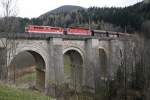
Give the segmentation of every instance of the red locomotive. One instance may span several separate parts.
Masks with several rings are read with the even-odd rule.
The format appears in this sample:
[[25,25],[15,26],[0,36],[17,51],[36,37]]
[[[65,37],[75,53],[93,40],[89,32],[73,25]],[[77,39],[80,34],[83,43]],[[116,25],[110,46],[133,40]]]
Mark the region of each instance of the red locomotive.
[[64,30],[63,28],[59,27],[43,26],[33,25],[27,25],[29,26],[25,27],[25,32],[32,33],[52,33],[59,34],[63,34]]
[[91,30],[90,30],[86,28],[71,27],[65,29],[60,27],[56,27],[46,26],[30,25],[29,24],[26,28],[25,26],[25,32],[30,33],[49,33],[60,34],[75,35],[91,35]]
[[91,30],[90,30],[86,28],[82,28],[74,27],[69,27],[71,28],[67,28],[67,34],[76,35],[91,35]]

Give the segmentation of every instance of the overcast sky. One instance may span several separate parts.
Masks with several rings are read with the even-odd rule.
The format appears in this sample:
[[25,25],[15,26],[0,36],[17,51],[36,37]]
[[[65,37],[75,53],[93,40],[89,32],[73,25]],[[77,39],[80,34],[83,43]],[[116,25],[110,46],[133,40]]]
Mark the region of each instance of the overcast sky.
[[93,6],[104,7],[104,6],[109,7],[115,6],[118,7],[122,7],[130,5],[132,5],[138,2],[142,1],[144,0],[18,0],[18,5],[17,3],[19,11],[18,12],[18,16],[31,18],[33,17],[37,17],[44,13],[45,13],[58,7],[64,5],[76,5],[88,8],[89,7]]

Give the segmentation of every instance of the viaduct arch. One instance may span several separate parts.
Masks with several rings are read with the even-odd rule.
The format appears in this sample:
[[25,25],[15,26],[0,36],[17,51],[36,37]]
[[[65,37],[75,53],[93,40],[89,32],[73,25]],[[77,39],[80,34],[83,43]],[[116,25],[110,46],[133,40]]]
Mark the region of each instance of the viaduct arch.
[[[6,38],[8,42],[9,41],[13,41],[11,37],[0,37],[1,42],[0,43],[0,54],[5,57],[4,58],[0,58],[1,60],[0,64],[0,69],[5,71],[0,73],[1,77],[1,80],[9,79],[10,72],[6,70],[8,66],[9,67],[14,58],[21,53],[26,51],[33,55],[36,61],[37,65],[37,77],[39,81],[37,81],[37,86],[40,90],[45,92],[45,94],[53,96],[57,96],[60,94],[61,88],[56,88],[59,87],[63,87],[63,84],[66,83],[65,71],[66,71],[64,62],[65,63],[66,59],[69,59],[70,62],[68,67],[71,72],[70,76],[67,77],[71,78],[68,80],[70,85],[70,87],[74,88],[78,91],[79,90],[80,92],[80,88],[86,87],[86,91],[95,92],[96,84],[98,83],[99,85],[99,82],[95,80],[98,74],[100,80],[103,76],[101,72],[101,69],[103,65],[107,67],[105,71],[110,75],[114,76],[115,70],[118,65],[118,61],[114,59],[117,54],[118,56],[118,52],[116,52],[116,49],[120,47],[122,49],[126,48],[124,45],[125,42],[128,42],[129,38],[113,37],[106,37],[82,36],[73,36],[51,35],[35,34],[31,34],[26,36],[27,35],[16,36],[16,37],[13,42],[15,44],[15,48],[11,48],[11,42],[9,43],[7,47],[2,44],[6,44]],[[102,59],[107,62],[102,63],[100,59]],[[2,76],[4,73],[6,77],[6,78]]]
[[8,58],[8,80],[11,82],[15,80],[13,80],[14,78],[13,74],[12,76],[13,70],[11,67],[12,67],[11,65],[14,60],[20,53],[27,52],[29,53],[34,57],[36,66],[35,71],[36,69],[36,86],[35,86],[38,90],[43,91],[44,91],[45,87],[45,75],[48,65],[49,67],[48,61],[48,57],[46,51],[40,49],[43,49],[38,47],[40,46],[35,45],[37,44],[33,44],[31,45],[26,45],[25,47],[25,44],[22,48],[22,46],[18,46],[16,49],[16,50],[15,54],[12,54],[12,52],[8,52],[8,55],[12,55],[10,56],[12,57]]
[[64,59],[64,71],[66,83],[68,84],[69,88],[74,89],[76,91],[81,91],[82,82],[83,74],[83,68],[84,58],[83,58],[84,56],[81,50],[77,48],[73,47],[72,47],[65,49],[63,53]]

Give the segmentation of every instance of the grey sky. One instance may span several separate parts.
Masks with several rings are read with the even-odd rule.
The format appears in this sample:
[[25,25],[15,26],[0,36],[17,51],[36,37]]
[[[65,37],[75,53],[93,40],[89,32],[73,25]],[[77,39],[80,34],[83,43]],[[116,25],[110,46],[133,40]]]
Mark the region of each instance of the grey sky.
[[94,6],[103,7],[107,6],[105,7],[110,7],[114,6],[119,7],[124,7],[130,5],[132,5],[138,2],[142,1],[144,0],[18,0],[18,7],[19,11],[18,12],[18,16],[25,17],[29,17],[29,18],[33,17],[37,17],[44,13],[46,13],[46,12],[56,8],[63,5],[76,5],[88,8],[89,7]]

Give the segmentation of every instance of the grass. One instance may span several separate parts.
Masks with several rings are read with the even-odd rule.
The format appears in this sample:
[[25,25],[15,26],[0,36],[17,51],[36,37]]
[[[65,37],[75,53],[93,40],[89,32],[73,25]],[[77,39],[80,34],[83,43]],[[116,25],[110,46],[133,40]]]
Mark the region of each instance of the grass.
[[44,95],[36,91],[25,90],[17,89],[16,87],[12,86],[11,86],[0,84],[0,100],[51,100],[53,99],[47,96],[44,96]]
[[70,64],[71,66],[71,60],[70,62],[69,56],[65,55],[64,67],[64,71],[65,75],[70,76],[71,74],[71,69]]
[[36,72],[32,72],[34,73],[29,73],[18,78],[17,80],[22,82],[31,81],[35,81],[36,79]]

